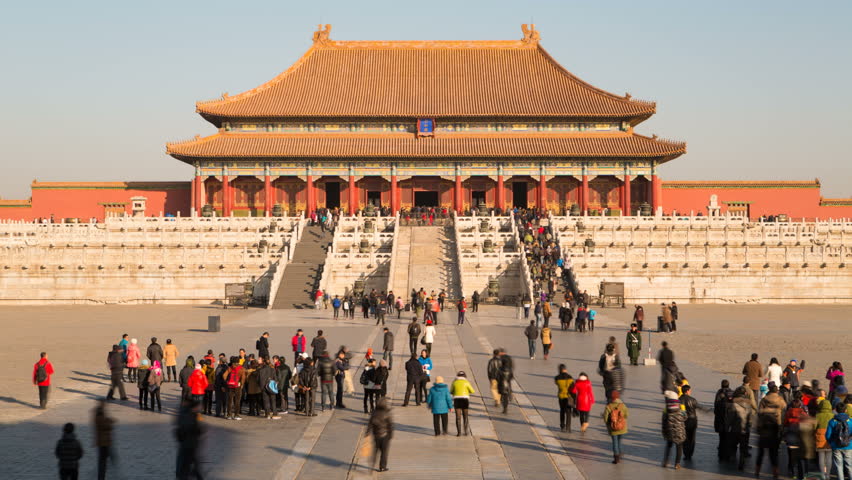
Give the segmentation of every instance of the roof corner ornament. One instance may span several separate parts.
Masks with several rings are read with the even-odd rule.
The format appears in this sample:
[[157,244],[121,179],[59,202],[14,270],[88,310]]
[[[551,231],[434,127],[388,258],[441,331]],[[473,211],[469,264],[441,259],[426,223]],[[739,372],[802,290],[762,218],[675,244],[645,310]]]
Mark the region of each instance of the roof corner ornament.
[[539,44],[540,36],[539,32],[535,28],[535,24],[523,24],[521,25],[523,36],[522,42],[529,44]]
[[624,96],[626,100],[630,100],[632,97],[632,95],[628,92],[624,94],[626,95]]
[[229,97],[229,96],[228,92],[223,92],[221,96],[223,100],[227,100]]
[[316,30],[313,35],[313,40],[314,44],[324,44],[328,42],[331,29],[331,24],[319,24]]

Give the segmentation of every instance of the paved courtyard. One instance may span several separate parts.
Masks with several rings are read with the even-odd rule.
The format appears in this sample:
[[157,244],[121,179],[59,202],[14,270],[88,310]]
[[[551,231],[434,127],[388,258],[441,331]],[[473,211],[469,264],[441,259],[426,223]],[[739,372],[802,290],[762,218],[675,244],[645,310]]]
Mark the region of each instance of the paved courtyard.
[[[738,472],[716,462],[712,415],[701,415],[696,456],[678,472],[660,469],[663,442],[660,435],[661,400],[657,367],[628,367],[624,399],[631,411],[623,464],[611,465],[610,442],[601,419],[604,396],[596,370],[597,360],[610,334],[622,342],[632,309],[602,309],[595,332],[584,334],[554,330],[554,349],[549,360],[528,360],[521,321],[512,307],[484,307],[463,326],[456,327],[453,312],[443,314],[433,352],[434,372],[450,381],[458,370],[466,370],[476,392],[471,401],[471,437],[433,437],[431,416],[425,407],[401,407],[405,386],[404,362],[408,354],[405,319],[388,322],[396,337],[396,355],[388,390],[396,426],[387,474],[370,471],[363,449],[365,420],[360,393],[343,401],[350,408],[308,417],[290,414],[275,422],[245,417],[240,423],[205,417],[206,434],[202,460],[207,478],[296,478],[328,480],[350,478],[615,478],[721,479],[739,477]],[[68,307],[1,308],[0,334],[3,338],[0,407],[0,478],[54,478],[56,468],[52,453],[63,422],[74,421],[86,452],[81,468],[81,478],[93,478],[96,460],[90,425],[94,399],[104,395],[108,386],[106,353],[124,332],[138,339],[144,350],[151,336],[173,339],[183,356],[205,354],[208,348],[230,354],[242,346],[251,352],[258,334],[269,330],[272,353],[290,354],[289,340],[297,328],[304,328],[309,339],[322,327],[332,350],[345,343],[354,351],[357,365],[368,347],[381,352],[381,329],[366,319],[332,321],[330,311],[296,310],[223,310],[211,307],[148,306]],[[677,362],[689,379],[700,402],[709,407],[721,378],[738,379],[738,372],[751,349],[768,356],[807,358],[812,378],[822,378],[828,359],[847,360],[848,351],[834,348],[852,309],[840,307],[683,306],[678,334],[665,336],[675,347]],[[129,387],[130,402],[109,404],[109,414],[118,421],[115,436],[119,478],[172,478],[176,458],[172,429],[179,390],[175,384],[165,384],[163,414],[138,410],[136,386]],[[597,402],[592,412],[591,428],[585,433],[560,433],[554,381],[558,363],[565,363],[574,377],[584,370],[593,381]],[[517,396],[507,415],[493,408],[485,368],[492,348],[504,346],[515,359]],[[56,369],[48,411],[37,410],[38,396],[30,381],[33,363],[42,349],[48,351]],[[223,332],[206,333],[206,315],[222,315]],[[655,350],[662,337],[654,332],[651,336]],[[742,332],[733,349],[724,343],[738,336]]]

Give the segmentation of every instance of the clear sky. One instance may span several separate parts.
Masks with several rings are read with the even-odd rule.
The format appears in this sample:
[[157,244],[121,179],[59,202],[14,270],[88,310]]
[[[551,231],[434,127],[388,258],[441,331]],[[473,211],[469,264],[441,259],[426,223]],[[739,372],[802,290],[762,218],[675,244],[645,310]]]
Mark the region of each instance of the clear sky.
[[849,0],[756,2],[515,0],[343,1],[151,1],[142,2],[86,0],[76,2],[7,0],[0,5],[0,150],[4,170],[0,180],[0,197],[26,198],[31,180],[189,180],[192,169],[164,154],[164,143],[214,133],[214,128],[194,112],[195,100],[216,98],[223,92],[235,94],[261,84],[287,68],[308,48],[317,23],[333,24],[331,38],[356,40],[457,39],[520,39],[520,23],[536,23],[544,46],[564,67],[601,89],[659,102],[657,115],[637,128],[639,132],[688,141],[688,154],[662,168],[665,179],[821,179],[825,197],[852,196],[852,164],[847,140],[852,129],[852,27],[852,4]]

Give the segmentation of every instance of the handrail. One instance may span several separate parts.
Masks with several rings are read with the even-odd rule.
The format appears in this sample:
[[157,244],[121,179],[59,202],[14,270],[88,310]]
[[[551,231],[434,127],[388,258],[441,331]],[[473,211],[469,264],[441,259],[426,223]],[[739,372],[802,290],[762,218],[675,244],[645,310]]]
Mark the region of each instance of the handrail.
[[[398,211],[395,216],[393,240],[392,239],[391,252],[391,257],[389,269],[388,280],[385,291],[390,292],[392,291],[393,284],[395,276],[396,266],[398,256],[397,253],[400,224],[400,215]],[[398,296],[403,296],[398,293],[395,294]]]

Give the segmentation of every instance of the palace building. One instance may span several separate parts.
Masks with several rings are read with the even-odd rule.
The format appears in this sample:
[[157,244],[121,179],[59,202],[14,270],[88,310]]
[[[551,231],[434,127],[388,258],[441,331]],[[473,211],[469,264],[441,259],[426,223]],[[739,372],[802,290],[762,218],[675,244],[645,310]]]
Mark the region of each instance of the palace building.
[[592,87],[566,70],[541,47],[535,26],[523,25],[523,39],[512,41],[333,41],[327,24],[314,33],[314,43],[297,62],[277,77],[247,92],[197,104],[197,113],[218,128],[216,134],[166,146],[169,154],[195,167],[191,207],[198,209],[210,203],[220,215],[264,215],[277,203],[290,212],[339,207],[351,214],[369,204],[389,207],[393,211],[414,206],[441,207],[462,211],[482,205],[499,208],[532,207],[563,211],[578,203],[580,209],[635,212],[640,204],[659,205],[661,184],[656,174],[658,166],[685,153],[686,144],[640,135],[633,129],[656,112],[655,103],[617,95]]
[[656,113],[656,103],[610,93],[588,84],[561,66],[541,45],[535,25],[523,25],[521,40],[485,41],[332,41],[329,25],[323,25],[314,34],[312,46],[287,70],[265,83],[246,92],[196,104],[196,112],[218,129],[211,135],[165,145],[168,154],[195,168],[192,180],[180,182],[32,182],[33,197],[28,200],[0,200],[0,218],[30,219],[48,216],[90,218],[130,212],[130,198],[146,197],[148,215],[213,213],[223,216],[265,216],[276,210],[291,214],[327,207],[354,213],[372,204],[395,211],[416,206],[433,206],[462,211],[483,205],[503,210],[515,207],[548,209],[559,214],[583,212],[623,215],[653,212],[706,213],[711,194],[717,196],[722,210],[754,216],[783,213],[799,217],[852,217],[852,200],[821,198],[819,182],[663,182],[657,173],[660,166],[686,153],[686,143],[639,134],[636,127]]

